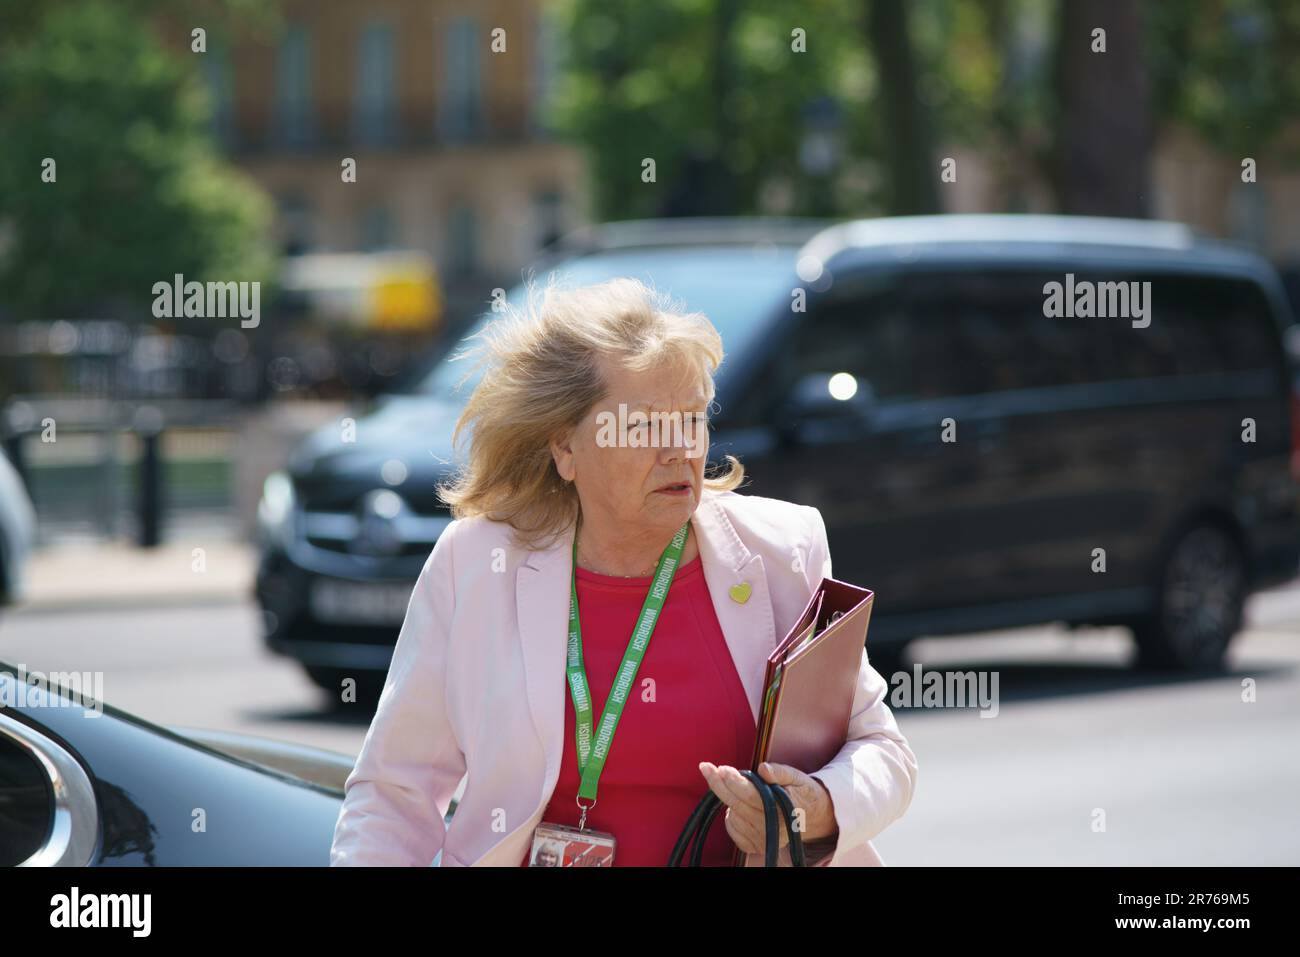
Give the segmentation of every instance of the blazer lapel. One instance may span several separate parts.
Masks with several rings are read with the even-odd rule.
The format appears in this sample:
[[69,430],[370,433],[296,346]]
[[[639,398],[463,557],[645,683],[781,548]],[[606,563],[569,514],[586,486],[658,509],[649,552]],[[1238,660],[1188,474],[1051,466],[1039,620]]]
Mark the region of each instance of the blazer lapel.
[[564,694],[568,693],[565,671],[574,531],[570,529],[546,549],[532,552],[517,570],[516,589],[517,615],[525,672],[527,701],[544,751],[546,772],[541,798],[543,803],[558,779],[564,726]]
[[716,493],[706,492],[692,517],[705,575],[715,612],[746,694],[753,717],[757,721],[767,658],[776,646],[777,638],[767,576],[762,556],[749,551],[716,498]]
[[[567,689],[565,666],[573,538],[571,529],[545,549],[535,551],[518,567],[516,583],[517,614],[526,679],[528,704],[544,751],[546,774],[539,800],[544,803],[557,780],[564,747],[564,702]],[[717,618],[749,702],[753,719],[757,720],[766,662],[777,641],[773,611],[762,556],[749,552],[711,490],[705,492],[691,519],[702,562],[702,567]]]

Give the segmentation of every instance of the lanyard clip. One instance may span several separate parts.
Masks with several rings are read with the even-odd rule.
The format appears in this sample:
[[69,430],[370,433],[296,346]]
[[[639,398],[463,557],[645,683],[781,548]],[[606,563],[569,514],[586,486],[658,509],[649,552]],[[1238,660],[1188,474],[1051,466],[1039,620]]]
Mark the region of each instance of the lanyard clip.
[[583,805],[580,798],[575,798],[575,801],[580,809],[580,817],[578,825],[578,830],[585,830],[587,813],[589,809],[595,806],[596,802],[594,799],[590,805]]

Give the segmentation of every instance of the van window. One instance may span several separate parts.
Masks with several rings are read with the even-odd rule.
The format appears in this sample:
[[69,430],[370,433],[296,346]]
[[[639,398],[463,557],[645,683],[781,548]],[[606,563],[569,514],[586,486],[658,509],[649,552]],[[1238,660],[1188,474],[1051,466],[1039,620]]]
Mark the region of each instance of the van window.
[[1258,285],[1247,280],[1159,275],[1139,277],[1152,283],[1152,321],[1147,329],[1132,329],[1130,338],[1134,354],[1126,371],[1130,377],[1146,375],[1192,375],[1226,372],[1245,372],[1278,369],[1281,345],[1268,301]]
[[1251,280],[1152,272],[1123,274],[1076,271],[1074,282],[1106,282],[1149,283],[1149,299],[1143,286],[1144,317],[1045,317],[1068,351],[1072,360],[1060,370],[1062,383],[1094,382],[1278,370],[1280,359],[1280,344],[1268,300],[1259,286]]
[[1042,277],[1036,274],[946,272],[839,278],[830,294],[817,300],[792,344],[792,381],[807,373],[846,371],[868,381],[879,399],[909,401],[1054,385],[1064,375],[1071,358],[1069,339],[1042,317]]
[[[1095,382],[1278,369],[1280,348],[1267,299],[1258,285],[1248,280],[1156,273],[1061,271],[927,272],[839,277],[832,291],[810,304],[809,313],[785,353],[789,362],[780,378],[790,383],[807,373],[845,371],[869,382],[880,400],[908,401]],[[1149,326],[1135,328],[1132,317],[1044,316],[1045,284],[1064,281],[1066,272],[1074,272],[1076,282],[1150,282]]]

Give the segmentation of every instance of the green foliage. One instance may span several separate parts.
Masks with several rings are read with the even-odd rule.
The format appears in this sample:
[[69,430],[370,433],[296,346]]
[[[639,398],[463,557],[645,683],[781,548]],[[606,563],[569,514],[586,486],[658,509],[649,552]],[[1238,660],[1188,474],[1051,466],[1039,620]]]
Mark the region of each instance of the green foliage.
[[[556,125],[590,150],[596,216],[606,219],[654,215],[685,169],[691,151],[716,152],[735,214],[757,211],[764,186],[779,181],[792,186],[795,213],[874,214],[883,207],[881,166],[892,131],[883,124],[878,80],[865,26],[870,0],[815,0],[795,6],[779,0],[668,0],[652,4],[618,0],[562,0],[568,57],[558,100]],[[1063,121],[1053,93],[1054,44],[1062,0],[908,0],[920,101],[939,147],[964,145],[985,151],[1010,196],[1032,178],[1043,178]],[[1187,123],[1215,146],[1244,156],[1263,152],[1295,119],[1300,90],[1300,4],[1263,0],[1154,0],[1144,3],[1146,60],[1152,88],[1152,121],[1157,128],[1170,121]],[[834,96],[843,108],[844,173],[830,209],[811,210],[815,187],[798,163],[805,105],[812,97]],[[641,183],[641,161],[648,156],[657,161],[658,184]],[[807,53],[791,52],[791,29],[807,31]],[[918,157],[913,161],[938,164],[939,157]]]
[[943,141],[985,148],[1006,147],[1008,135],[1041,139],[1050,134],[1052,102],[1047,47],[1055,6],[1054,0],[921,0],[913,5],[913,38],[922,67],[921,91]]
[[[161,46],[148,20],[132,11],[145,5],[82,0],[50,4],[41,17],[9,37],[0,56],[0,233],[0,305],[18,315],[83,314],[87,310],[135,309],[152,299],[152,284],[181,272],[188,279],[263,280],[271,267],[269,202],[249,181],[221,163],[207,130],[207,100],[193,69]],[[48,156],[57,163],[57,182],[42,182],[42,163]]]
[[[568,55],[557,98],[555,122],[559,128],[590,148],[595,206],[600,217],[623,218],[655,215],[692,153],[715,156],[722,170],[722,181],[737,201],[731,212],[753,212],[764,182],[785,180],[800,196],[808,187],[797,158],[804,131],[803,110],[810,99],[830,92],[843,104],[845,152],[861,151],[872,134],[867,102],[872,90],[856,4],[839,0],[813,0],[795,7],[777,0],[665,0],[651,4],[622,0],[567,0],[558,6]],[[658,183],[642,184],[642,159],[655,159]],[[806,31],[807,53],[792,52],[792,30]]]
[[[758,212],[765,184],[782,183],[792,188],[793,213],[872,215],[886,207],[880,164],[892,131],[883,123],[876,67],[869,50],[866,22],[867,0],[817,0],[794,7],[779,0],[675,0],[651,5],[619,0],[566,0],[562,7],[568,55],[556,113],[557,126],[590,149],[597,216],[610,219],[654,215],[691,150],[717,150],[735,200],[730,212]],[[1050,137],[1051,103],[1045,58],[1024,35],[1024,23],[1044,34],[1051,16],[1052,0],[916,0],[908,4],[917,64],[919,96],[940,142],[1026,151]],[[806,104],[823,94],[833,96],[842,108],[842,172],[828,208],[812,208],[818,185],[799,165]],[[658,185],[641,183],[641,161],[648,156],[657,161]],[[805,30],[808,52],[791,51],[791,31]],[[719,30],[728,22],[733,26],[719,58]]]
[[1146,23],[1156,109],[1160,115],[1186,123],[1217,146],[1238,155],[1258,155],[1270,147],[1288,123],[1297,121],[1300,101],[1300,5],[1272,0],[1196,0],[1189,2],[1147,4]]

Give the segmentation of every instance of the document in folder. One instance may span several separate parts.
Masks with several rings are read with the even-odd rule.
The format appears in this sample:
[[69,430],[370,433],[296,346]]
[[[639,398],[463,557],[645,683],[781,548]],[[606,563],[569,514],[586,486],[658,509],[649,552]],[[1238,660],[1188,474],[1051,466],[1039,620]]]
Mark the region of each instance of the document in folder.
[[774,705],[784,666],[779,661],[785,651],[810,639],[817,626],[817,615],[821,606],[822,596],[820,591],[813,595],[808,605],[791,631],[778,645],[768,660],[763,687],[764,691],[752,768],[755,772],[760,762],[765,759],[759,756],[766,753],[767,742],[775,709]]
[[[780,641],[768,659],[752,769],[767,761],[790,765],[810,774],[833,760],[846,740],[874,595],[872,591],[833,579],[823,579],[789,633]],[[748,865],[762,864],[759,855],[745,855]]]

